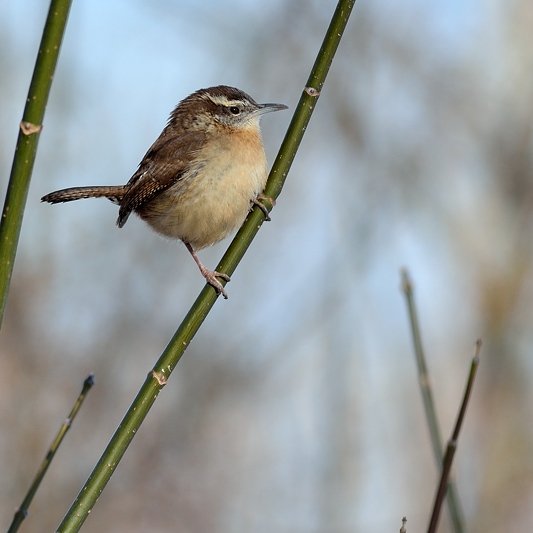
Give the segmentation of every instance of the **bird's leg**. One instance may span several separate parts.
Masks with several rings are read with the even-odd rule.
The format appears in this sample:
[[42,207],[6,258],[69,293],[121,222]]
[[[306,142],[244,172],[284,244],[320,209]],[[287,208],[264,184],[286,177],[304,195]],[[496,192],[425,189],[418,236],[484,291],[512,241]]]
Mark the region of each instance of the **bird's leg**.
[[228,299],[228,296],[222,285],[218,280],[217,277],[221,278],[228,282],[230,281],[230,277],[227,274],[209,270],[202,264],[191,245],[186,242],[184,244],[198,266],[202,274],[206,280],[208,284],[212,286],[218,294],[222,294],[225,299]]
[[252,204],[258,206],[259,208],[263,213],[265,217],[265,221],[271,221],[268,210],[264,204],[260,201],[267,201],[273,206],[277,205],[274,199],[261,194],[256,197],[256,198],[252,200]]

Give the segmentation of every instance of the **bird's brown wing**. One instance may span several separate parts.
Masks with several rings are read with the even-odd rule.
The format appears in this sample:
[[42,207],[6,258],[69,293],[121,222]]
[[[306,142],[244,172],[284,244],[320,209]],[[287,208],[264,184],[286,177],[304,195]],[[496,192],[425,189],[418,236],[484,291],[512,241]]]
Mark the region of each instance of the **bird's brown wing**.
[[125,224],[131,212],[150,201],[161,192],[167,189],[183,178],[205,141],[205,132],[195,131],[183,133],[177,135],[172,133],[167,126],[161,135],[154,143],[142,160],[137,170],[126,186],[127,190],[120,203],[119,216],[116,223],[120,228]]

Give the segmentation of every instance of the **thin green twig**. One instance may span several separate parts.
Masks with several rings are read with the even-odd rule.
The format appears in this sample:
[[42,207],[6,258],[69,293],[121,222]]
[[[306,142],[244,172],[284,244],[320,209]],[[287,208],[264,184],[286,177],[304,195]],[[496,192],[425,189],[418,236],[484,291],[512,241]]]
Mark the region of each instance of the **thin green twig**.
[[[165,350],[151,371],[88,479],[62,521],[57,530],[62,533],[78,531],[102,492],[137,431],[184,352],[216,301],[217,295],[211,286],[206,285],[191,308]],[[338,4],[318,55],[272,169],[264,194],[274,199],[279,196],[296,153],[319,96],[330,66],[344,31],[355,0],[339,0]],[[255,208],[235,237],[216,269],[231,275],[244,255],[264,220],[264,214]]]
[[457,448],[459,435],[462,425],[472,390],[479,363],[479,357],[481,346],[481,340],[477,340],[476,345],[475,357],[473,357],[462,403],[457,418],[453,433],[448,443],[443,462],[441,476],[434,503],[433,510],[428,529],[428,533],[436,533],[441,510],[449,480],[454,455]]
[[8,531],[8,533],[15,533],[19,528],[23,521],[28,515],[28,509],[54,457],[56,452],[73,422],[84,401],[87,394],[94,384],[94,378],[92,372],[84,381],[82,389],[71,411],[68,416],[64,421],[56,437],[52,443],[26,495],[18,508]]
[[[443,443],[435,409],[430,379],[422,343],[417,311],[414,300],[413,287],[408,271],[404,268],[401,273],[402,279],[402,289],[406,297],[417,365],[420,385],[426,417],[430,432],[435,459],[439,469],[442,467],[442,459],[444,451]],[[464,520],[460,505],[456,486],[453,480],[450,480],[448,484],[447,499],[455,533],[462,533],[464,530]]]
[[22,223],[23,216],[46,106],[70,9],[71,0],[52,0],[45,25],[21,123],[0,225],[0,327],[3,319]]

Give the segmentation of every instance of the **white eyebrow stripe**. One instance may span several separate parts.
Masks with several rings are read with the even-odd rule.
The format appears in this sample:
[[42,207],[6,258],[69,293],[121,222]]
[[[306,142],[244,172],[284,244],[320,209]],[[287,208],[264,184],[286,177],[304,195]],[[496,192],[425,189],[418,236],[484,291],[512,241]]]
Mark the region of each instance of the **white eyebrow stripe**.
[[205,94],[204,98],[209,100],[215,104],[216,105],[228,106],[233,105],[245,105],[244,101],[240,100],[234,99],[231,100],[224,96],[216,96]]

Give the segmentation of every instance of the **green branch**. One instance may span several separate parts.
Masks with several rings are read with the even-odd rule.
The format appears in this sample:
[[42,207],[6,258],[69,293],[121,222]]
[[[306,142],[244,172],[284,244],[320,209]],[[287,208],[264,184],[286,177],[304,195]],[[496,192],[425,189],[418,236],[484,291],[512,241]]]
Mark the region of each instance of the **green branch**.
[[0,225],[0,327],[2,322],[8,294],[22,223],[24,211],[45,111],[70,8],[71,0],[52,0],[43,32],[35,67],[21,123]]
[[[430,377],[423,348],[417,311],[414,299],[413,285],[407,270],[403,269],[401,273],[402,279],[402,289],[406,298],[417,366],[419,377],[419,384],[423,400],[424,409],[432,443],[434,456],[439,469],[442,465],[443,451],[443,443],[437,417],[433,396]],[[447,500],[454,531],[460,533],[464,531],[464,520],[456,485],[453,479],[446,478],[447,483],[446,488]]]
[[64,421],[59,431],[51,445],[28,491],[21,504],[16,511],[8,533],[15,533],[29,513],[28,509],[53,459],[57,450],[71,426],[76,416],[84,401],[87,394],[94,384],[94,377],[92,372],[84,381],[81,391],[71,411],[68,416]]
[[[57,529],[61,533],[78,531],[102,492],[137,431],[185,350],[215,303],[217,296],[213,288],[206,285],[195,302],[165,350],[151,371],[88,479]],[[319,96],[327,74],[345,28],[355,0],[339,0],[322,45],[272,169],[264,194],[274,199],[279,196]],[[250,215],[232,242],[216,269],[220,272],[233,273],[258,231],[264,219],[262,212],[256,208]]]
[[432,514],[428,528],[428,533],[436,533],[437,529],[443,502],[449,488],[451,469],[453,460],[458,444],[459,435],[464,419],[472,391],[480,360],[481,340],[477,339],[475,355],[472,360],[469,374],[464,394],[452,435],[448,442],[447,448],[442,463],[442,469],[441,476],[435,498]]

